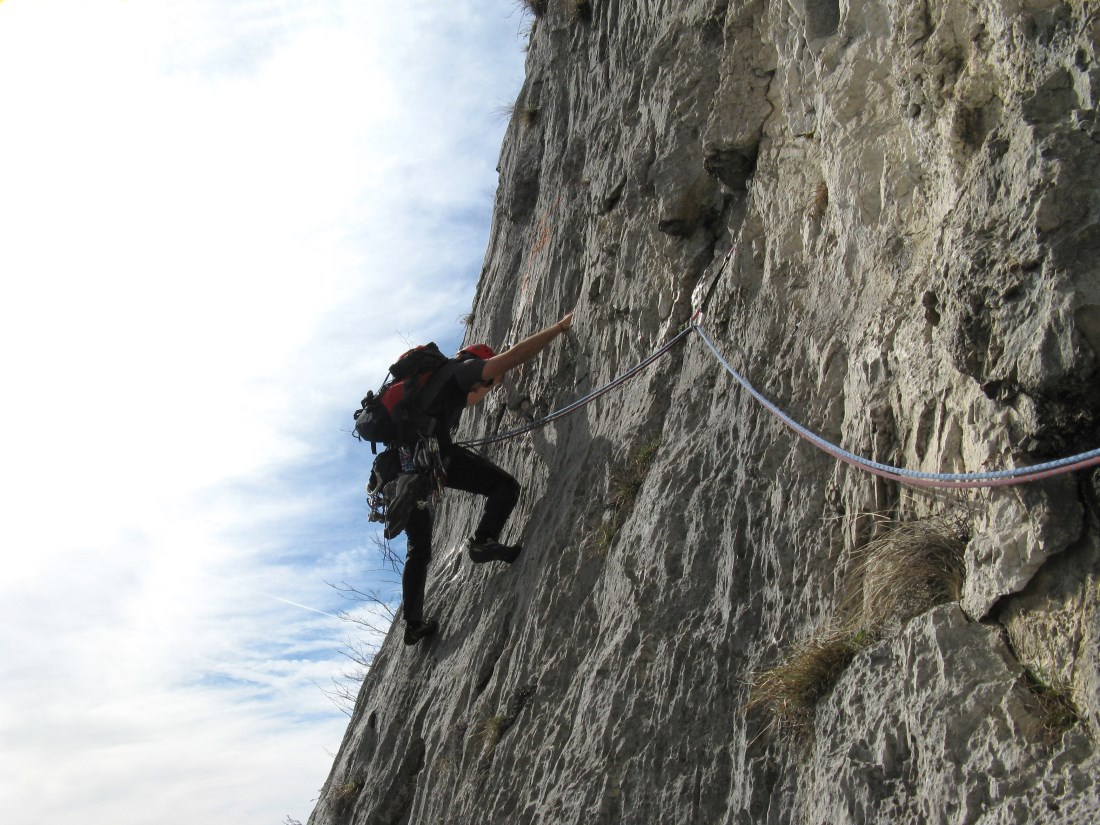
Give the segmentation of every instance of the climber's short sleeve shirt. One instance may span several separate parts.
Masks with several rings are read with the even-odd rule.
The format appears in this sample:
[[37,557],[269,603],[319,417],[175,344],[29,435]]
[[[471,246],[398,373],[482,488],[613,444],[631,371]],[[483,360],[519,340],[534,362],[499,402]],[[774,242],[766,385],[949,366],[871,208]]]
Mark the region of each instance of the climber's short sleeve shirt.
[[483,367],[486,362],[482,359],[467,359],[457,364],[454,377],[459,390],[465,395],[472,391],[481,383]]
[[457,428],[462,410],[466,407],[467,395],[482,382],[482,371],[485,363],[484,359],[469,359],[464,361],[455,363],[450,368],[453,372],[452,377],[444,383],[434,401],[427,410],[428,414],[435,418],[442,426],[437,426],[436,434],[443,446],[450,446],[449,432]]

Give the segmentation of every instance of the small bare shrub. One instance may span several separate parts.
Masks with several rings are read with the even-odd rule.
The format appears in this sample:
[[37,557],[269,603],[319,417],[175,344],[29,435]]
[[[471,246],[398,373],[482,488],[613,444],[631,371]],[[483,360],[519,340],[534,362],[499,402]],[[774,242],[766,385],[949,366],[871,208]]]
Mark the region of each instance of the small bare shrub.
[[331,678],[332,688],[317,686],[335,706],[349,717],[353,715],[360,685],[373,663],[374,659],[394,620],[397,608],[400,603],[400,577],[402,562],[393,547],[375,534],[373,541],[381,557],[382,568],[367,572],[382,575],[390,588],[384,590],[372,589],[363,591],[345,582],[328,584],[347,600],[367,605],[367,610],[359,606],[354,612],[340,611],[335,616],[353,626],[363,636],[349,638],[338,652],[347,657],[355,667]]

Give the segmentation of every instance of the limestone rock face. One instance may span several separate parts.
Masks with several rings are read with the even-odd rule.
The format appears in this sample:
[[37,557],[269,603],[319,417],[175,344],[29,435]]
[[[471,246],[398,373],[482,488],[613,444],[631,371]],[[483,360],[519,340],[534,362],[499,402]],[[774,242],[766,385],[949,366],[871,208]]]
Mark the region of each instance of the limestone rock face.
[[[517,563],[473,566],[462,550],[482,502],[454,492],[439,506],[426,606],[443,627],[433,643],[407,649],[394,631],[374,661],[311,824],[434,823],[1088,823],[1100,821],[1100,533],[1097,473],[1081,472],[1025,486],[970,491],[914,489],[851,469],[792,434],[734,382],[693,332],[640,377],[561,421],[485,450],[525,486],[506,539],[525,543]],[[971,472],[1031,464],[1100,447],[1100,62],[1100,15],[1091,0],[849,0],[591,0],[549,0],[532,30],[525,82],[501,156],[498,202],[469,338],[503,344],[541,329],[575,306],[576,326],[464,419],[460,439],[502,431],[550,412],[604,384],[658,348],[704,307],[704,327],[728,360],[782,409],[828,440],[875,461],[931,472]],[[947,515],[965,532],[961,583],[952,600],[853,633],[851,653],[814,696],[799,735],[783,734],[750,699],[758,677],[840,616],[860,553],[892,523],[915,523]]]

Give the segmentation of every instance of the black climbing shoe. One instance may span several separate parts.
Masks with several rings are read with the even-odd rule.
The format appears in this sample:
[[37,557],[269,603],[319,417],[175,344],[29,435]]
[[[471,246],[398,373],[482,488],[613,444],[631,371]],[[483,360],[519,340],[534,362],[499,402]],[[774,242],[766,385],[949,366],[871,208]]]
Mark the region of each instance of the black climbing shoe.
[[436,619],[429,619],[419,622],[405,622],[404,641],[405,645],[414,645],[422,640],[435,634],[438,630],[439,624]]
[[468,540],[467,546],[471,560],[476,563],[483,563],[493,561],[504,561],[510,564],[515,561],[522,549],[521,545],[510,546],[502,544],[494,538],[480,539],[473,537]]

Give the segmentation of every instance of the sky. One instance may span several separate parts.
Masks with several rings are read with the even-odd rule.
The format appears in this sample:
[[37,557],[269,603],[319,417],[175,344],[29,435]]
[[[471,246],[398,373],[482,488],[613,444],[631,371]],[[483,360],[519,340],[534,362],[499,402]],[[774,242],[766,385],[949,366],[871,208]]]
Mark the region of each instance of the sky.
[[332,583],[393,593],[394,574],[382,574],[363,494],[371,451],[350,436],[353,410],[409,342],[459,343],[485,253],[506,107],[523,80],[524,17],[515,2],[322,0],[0,0],[0,355],[4,383],[0,615],[0,810],[13,823],[268,825],[308,819],[348,720],[324,689],[354,666],[342,649],[371,639],[339,614],[373,620],[374,605],[344,600]]

